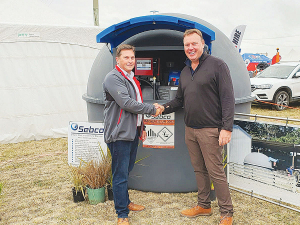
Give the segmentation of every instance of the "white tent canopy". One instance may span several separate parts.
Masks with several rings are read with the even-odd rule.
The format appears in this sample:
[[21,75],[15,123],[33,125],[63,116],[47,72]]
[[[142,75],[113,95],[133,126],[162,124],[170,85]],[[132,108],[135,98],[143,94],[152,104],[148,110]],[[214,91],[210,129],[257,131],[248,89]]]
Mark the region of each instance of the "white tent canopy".
[[293,49],[287,54],[287,56],[281,59],[283,60],[280,61],[295,61],[299,62],[300,60],[300,53]]
[[17,1],[5,0],[0,0],[0,19],[1,23],[22,24],[56,25],[79,26],[94,26],[93,11],[93,0],[63,0],[63,5],[61,0],[21,0]]
[[0,23],[0,66],[1,70],[0,81],[0,102],[1,106],[0,115],[0,143],[20,142],[30,140],[37,140],[52,137],[63,137],[67,136],[67,127],[69,121],[87,121],[86,103],[82,100],[82,96],[86,91],[87,82],[90,70],[95,59],[99,51],[103,45],[96,43],[96,35],[102,30],[97,27],[73,27],[63,26],[29,25]]

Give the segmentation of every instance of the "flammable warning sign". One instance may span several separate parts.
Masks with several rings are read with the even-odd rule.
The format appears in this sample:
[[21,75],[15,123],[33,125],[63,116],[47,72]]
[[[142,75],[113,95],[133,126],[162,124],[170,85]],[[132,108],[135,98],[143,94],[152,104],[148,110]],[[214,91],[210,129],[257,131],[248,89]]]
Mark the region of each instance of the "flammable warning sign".
[[144,119],[144,123],[146,126],[147,138],[143,143],[143,147],[148,148],[174,148],[174,142],[175,136],[174,132],[175,120],[175,113],[170,113],[172,114],[164,115],[159,115],[158,117],[154,117],[150,115],[145,115]]

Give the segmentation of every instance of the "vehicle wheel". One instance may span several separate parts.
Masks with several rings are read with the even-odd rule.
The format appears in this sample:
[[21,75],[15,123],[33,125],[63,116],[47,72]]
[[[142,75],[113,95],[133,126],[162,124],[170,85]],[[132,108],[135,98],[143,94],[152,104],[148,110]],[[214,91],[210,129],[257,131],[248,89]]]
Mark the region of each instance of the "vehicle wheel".
[[285,109],[286,107],[283,106],[289,106],[289,102],[290,98],[289,94],[285,91],[280,91],[275,95],[274,102],[276,104],[278,104],[274,106],[276,110],[280,111]]

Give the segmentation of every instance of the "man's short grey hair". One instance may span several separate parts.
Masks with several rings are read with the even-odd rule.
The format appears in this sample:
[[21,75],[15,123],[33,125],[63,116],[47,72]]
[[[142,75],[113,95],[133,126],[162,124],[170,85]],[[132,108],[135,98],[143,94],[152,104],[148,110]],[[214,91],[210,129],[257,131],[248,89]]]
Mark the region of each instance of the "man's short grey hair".
[[135,50],[134,46],[126,44],[122,44],[118,46],[116,52],[116,57],[120,57],[122,49],[123,50],[132,50],[135,54]]

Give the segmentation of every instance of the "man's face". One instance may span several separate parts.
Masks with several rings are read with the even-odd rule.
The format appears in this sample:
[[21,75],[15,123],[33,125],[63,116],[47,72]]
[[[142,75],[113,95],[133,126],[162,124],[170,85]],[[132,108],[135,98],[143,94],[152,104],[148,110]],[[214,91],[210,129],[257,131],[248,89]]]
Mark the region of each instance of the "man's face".
[[201,56],[203,52],[204,44],[204,40],[196,33],[192,33],[192,34],[185,36],[183,41],[184,43],[184,50],[187,57],[193,62],[198,61]]
[[134,67],[135,65],[135,56],[133,50],[129,49],[128,50],[124,49],[123,51],[122,49],[120,56],[115,58],[119,67],[124,70],[128,73],[130,73]]

